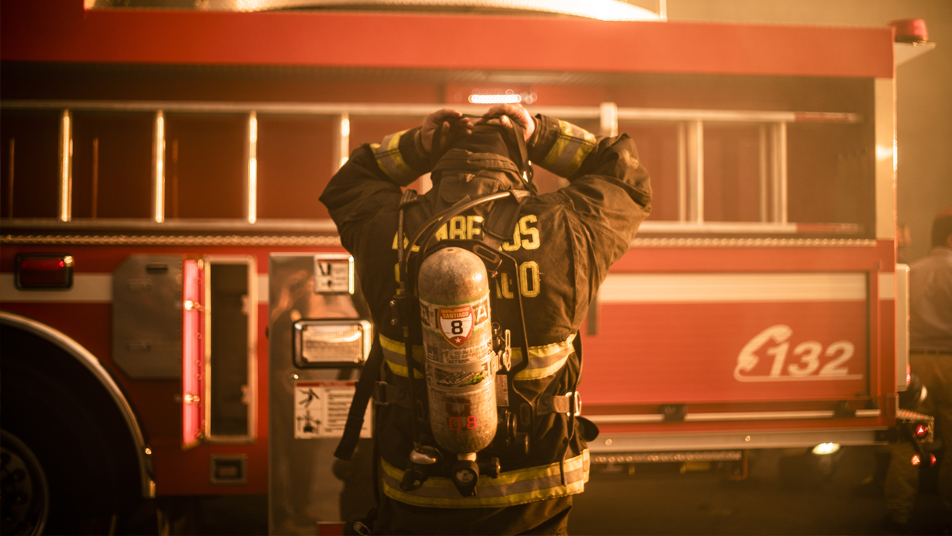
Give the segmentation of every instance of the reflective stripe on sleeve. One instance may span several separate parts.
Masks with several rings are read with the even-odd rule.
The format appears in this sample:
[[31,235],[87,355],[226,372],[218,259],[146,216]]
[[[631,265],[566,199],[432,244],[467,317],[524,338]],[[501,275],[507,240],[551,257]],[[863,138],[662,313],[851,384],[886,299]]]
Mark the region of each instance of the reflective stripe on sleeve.
[[549,465],[504,472],[497,478],[491,478],[485,475],[479,477],[476,497],[462,497],[447,477],[431,477],[424,482],[422,487],[411,492],[403,492],[399,486],[404,472],[381,459],[381,480],[384,492],[390,498],[411,505],[426,507],[467,508],[503,507],[568,496],[582,492],[589,478],[590,464],[589,450],[585,449],[580,455],[564,461],[565,485],[561,484],[560,464],[557,462]]
[[403,131],[386,136],[381,144],[370,144],[379,168],[387,174],[391,179],[400,184],[407,183],[416,178],[414,173],[404,160],[399,149],[400,139],[408,130]]
[[560,120],[560,133],[558,139],[542,162],[543,167],[561,176],[568,177],[575,173],[585,159],[595,147],[597,141],[595,136],[587,131],[573,124]]
[[[515,375],[515,380],[531,380],[540,379],[556,373],[563,367],[568,357],[574,350],[572,344],[576,335],[574,334],[564,341],[541,346],[533,346],[529,348],[530,361],[527,367]],[[381,334],[379,338],[384,352],[384,356],[391,370],[398,376],[407,377],[407,368],[404,343],[390,339]],[[413,345],[414,358],[418,362],[422,362],[424,354],[423,346]],[[521,348],[512,347],[512,359],[514,364],[521,362],[522,356]],[[418,370],[417,377],[422,377]]]

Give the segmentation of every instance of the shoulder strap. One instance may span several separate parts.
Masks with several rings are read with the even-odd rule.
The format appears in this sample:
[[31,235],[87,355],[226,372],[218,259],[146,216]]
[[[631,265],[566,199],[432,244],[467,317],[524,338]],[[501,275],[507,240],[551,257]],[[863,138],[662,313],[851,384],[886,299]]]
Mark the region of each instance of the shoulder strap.
[[[357,445],[367,405],[379,376],[383,360],[383,352],[379,340],[375,337],[367,361],[364,365],[353,396],[347,419],[341,439],[334,453],[335,457],[345,460],[350,460]],[[411,228],[420,220],[424,218],[422,210],[407,210],[411,208],[422,209],[418,202],[418,195],[414,190],[409,189],[403,193],[399,207],[397,237],[398,259],[402,262],[405,253],[403,236],[404,232],[405,220],[409,219]],[[408,353],[408,363],[412,354]],[[401,291],[404,285],[401,280]]]
[[509,196],[499,201],[490,212],[486,222],[483,226],[484,242],[497,250],[499,245],[513,236],[513,230],[517,224],[520,214],[520,208],[531,192],[523,190],[513,190]]
[[341,439],[334,453],[335,457],[344,460],[349,461],[353,455],[357,445],[362,427],[366,408],[373,392],[374,386],[378,379],[384,356],[379,339],[375,339],[371,348],[367,361],[363,367],[360,378],[357,383]]

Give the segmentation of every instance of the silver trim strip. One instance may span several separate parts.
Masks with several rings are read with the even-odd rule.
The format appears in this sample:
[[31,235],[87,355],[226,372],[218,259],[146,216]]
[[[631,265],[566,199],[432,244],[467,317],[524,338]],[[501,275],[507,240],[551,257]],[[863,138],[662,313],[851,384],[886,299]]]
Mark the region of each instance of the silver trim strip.
[[863,121],[861,114],[829,112],[784,112],[741,110],[708,110],[619,108],[617,118],[621,121],[632,120],[655,121],[691,121],[714,122],[758,122],[775,123],[798,122],[818,122],[859,123]]
[[766,125],[761,125],[758,129],[759,175],[760,197],[759,201],[760,205],[760,222],[769,222],[769,188],[771,184],[768,161],[773,162],[768,158],[773,155],[772,146],[768,146],[768,135]]
[[896,386],[898,391],[905,391],[908,387],[906,370],[909,363],[910,344],[909,339],[909,266],[905,264],[897,264],[895,270],[895,300],[896,358]]
[[640,228],[641,232],[669,233],[688,234],[737,233],[762,234],[793,234],[809,232],[815,226],[822,226],[825,233],[830,234],[834,233],[844,235],[862,233],[863,226],[856,224],[842,224],[838,223],[820,224],[799,224],[791,222],[725,222],[709,221],[687,222],[665,221],[645,221]]
[[0,310],[0,323],[22,329],[47,340],[53,343],[83,364],[106,389],[115,402],[127,425],[133,441],[137,448],[137,453],[143,497],[155,498],[155,484],[152,474],[151,450],[146,443],[144,435],[130,404],[110,374],[93,354],[69,336],[49,326],[25,317]]
[[870,239],[835,239],[791,238],[634,238],[631,243],[631,247],[876,247],[877,241]]
[[[688,208],[689,204],[688,197],[688,156],[688,125],[680,122],[677,126],[677,147],[678,169],[678,222],[685,222],[688,218]],[[642,229],[646,223],[651,223],[646,221],[642,225]]]
[[786,122],[780,122],[774,126],[775,132],[775,140],[773,158],[776,170],[774,198],[775,221],[779,223],[784,224],[788,222],[788,171],[787,146],[787,133]]
[[338,170],[342,167],[349,157],[350,131],[350,120],[348,112],[344,112],[337,116],[338,127],[335,131],[333,140],[332,163],[331,170],[332,174],[336,174]]
[[876,237],[880,239],[895,239],[896,215],[897,144],[896,129],[896,78],[875,78],[874,83],[875,117],[874,122],[876,162],[875,167],[875,179]]
[[704,225],[704,128],[702,120],[695,120],[687,123],[687,182],[687,223],[695,227]]
[[61,113],[59,125],[59,145],[58,149],[59,165],[59,190],[58,194],[59,218],[62,222],[69,222],[71,218],[72,180],[72,151],[73,147],[72,132],[72,115],[69,109],[64,109]]
[[[699,413],[689,413],[685,415],[684,422],[692,422],[731,421],[820,419],[834,418],[834,410],[814,410],[812,411],[743,412]],[[586,414],[585,417],[596,424],[630,424],[663,422],[664,418],[662,414],[630,414],[608,415],[592,415]],[[856,410],[855,418],[874,418],[880,416],[881,412],[877,409],[870,410]]]
[[615,453],[608,453],[591,457],[591,464],[637,463],[656,463],[718,461],[740,461],[743,457],[743,452],[739,450],[732,450],[728,451],[675,452]]
[[600,106],[600,135],[604,136],[613,137],[618,136],[618,109],[616,103],[612,102],[603,102]]
[[[87,245],[137,245],[234,246],[329,247],[340,246],[340,239],[337,235],[319,236],[178,236],[74,235],[7,235],[0,235],[0,244]],[[635,238],[630,247],[840,247],[876,247],[876,240],[830,239],[813,239],[791,238],[787,239],[763,238]]]
[[806,430],[799,429],[784,431],[759,431],[701,434],[646,433],[628,434],[604,434],[595,441],[588,444],[590,451],[593,455],[600,453],[636,452],[673,450],[678,451],[783,448],[812,447],[822,443],[833,442],[846,446],[884,444],[876,439],[876,432],[882,428],[869,428]]
[[[337,228],[331,219],[310,220],[298,219],[267,219],[257,221],[253,224],[240,219],[172,219],[160,223],[147,219],[101,219],[79,218],[66,222],[53,218],[2,218],[0,222],[0,228],[7,230],[13,229],[88,230],[115,230],[124,231],[135,230],[168,232],[173,230],[251,232],[275,231],[337,234]],[[639,231],[642,235],[656,233],[687,234],[775,234],[794,235],[804,232],[796,223],[727,222],[706,222],[702,224],[674,221],[645,221]],[[862,233],[862,226],[851,224],[830,224],[841,228],[829,227],[842,234]]]
[[340,247],[340,240],[338,236],[172,236],[134,236],[114,235],[92,236],[44,235],[0,235],[0,244],[75,245],[128,245],[163,246],[229,246],[268,247]]
[[174,219],[158,223],[147,218],[137,219],[100,219],[78,218],[66,223],[53,218],[2,218],[0,222],[0,229],[8,230],[15,229],[26,229],[72,231],[80,229],[85,230],[119,231],[128,232],[129,230],[166,232],[175,231],[206,231],[253,232],[257,233],[270,232],[337,233],[336,226],[331,219],[312,220],[290,219],[267,219],[252,224],[240,219]]
[[257,141],[258,133],[257,116],[255,110],[248,113],[247,124],[247,133],[245,150],[246,156],[245,199],[244,215],[246,220],[249,224],[255,224],[257,220]]
[[[338,116],[345,113],[351,116],[391,116],[424,117],[433,111],[435,104],[303,103],[159,101],[128,101],[124,102],[91,100],[87,101],[59,100],[0,100],[0,109],[32,109],[36,110],[63,109],[90,111],[156,112],[161,110],[167,113],[223,113],[246,114],[256,110],[257,114]],[[750,110],[714,110],[617,108],[617,121],[659,121],[680,122],[691,121],[771,123],[812,121],[855,123],[863,122],[862,115],[847,113],[804,112],[777,112]],[[563,119],[601,119],[601,106],[529,106],[531,113],[540,113]],[[462,104],[454,107],[460,112],[472,114],[481,114],[485,112],[485,106]]]
[[153,131],[153,158],[152,181],[152,220],[156,223],[163,223],[165,219],[165,189],[166,185],[165,176],[165,133],[164,114],[161,109],[155,112]]

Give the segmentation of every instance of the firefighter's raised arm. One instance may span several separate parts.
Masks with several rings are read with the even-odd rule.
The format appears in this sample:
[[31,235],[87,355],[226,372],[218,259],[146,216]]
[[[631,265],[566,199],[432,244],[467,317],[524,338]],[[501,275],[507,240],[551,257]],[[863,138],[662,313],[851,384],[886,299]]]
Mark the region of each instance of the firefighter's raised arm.
[[455,110],[441,109],[427,116],[421,126],[385,136],[380,142],[363,144],[352,152],[348,160],[330,181],[320,197],[338,228],[344,246],[352,252],[354,233],[384,207],[397,205],[402,194],[401,186],[406,186],[431,169],[432,165],[429,154],[434,134],[438,125],[443,124],[442,137],[462,135],[472,130],[472,123]]
[[640,164],[634,142],[625,134],[611,138],[595,135],[571,123],[539,114],[533,117],[519,104],[501,104],[491,107],[484,117],[501,116],[501,120],[505,123],[512,119],[523,131],[529,153],[529,159],[536,165],[571,181],[586,175],[595,175],[617,179],[633,188],[631,197],[642,207],[650,207],[650,190],[648,174]]

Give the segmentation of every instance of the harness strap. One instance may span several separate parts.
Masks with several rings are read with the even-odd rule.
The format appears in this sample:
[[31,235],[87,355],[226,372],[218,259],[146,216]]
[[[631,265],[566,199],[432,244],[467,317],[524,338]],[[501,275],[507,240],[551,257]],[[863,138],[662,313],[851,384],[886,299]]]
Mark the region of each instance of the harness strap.
[[377,381],[374,386],[373,395],[374,402],[379,405],[388,405],[392,404],[406,408],[410,408],[410,398],[407,390],[389,383],[381,381]]
[[580,414],[581,410],[581,399],[577,390],[563,395],[546,395],[540,396],[537,403],[536,412],[539,415],[551,413],[556,413],[569,415],[570,413],[576,415]]
[[501,244],[511,237],[519,218],[521,205],[531,193],[525,190],[510,190],[511,195],[499,201],[490,212],[486,222],[483,226],[484,237],[483,242],[493,249],[498,250]]
[[354,395],[341,439],[334,453],[335,457],[347,461],[351,459],[356,448],[363,424],[365,411],[373,390],[374,385],[378,378],[384,358],[383,350],[379,340],[375,340],[356,386]]
[[[334,456],[340,459],[349,461],[352,457],[358,443],[367,405],[373,393],[375,384],[379,378],[384,358],[383,349],[378,337],[374,339],[367,361],[364,365],[356,387],[340,442],[334,452]],[[398,255],[401,259],[403,255],[403,223],[405,208],[409,205],[417,205],[417,193],[413,190],[407,190],[401,198],[398,228]]]

